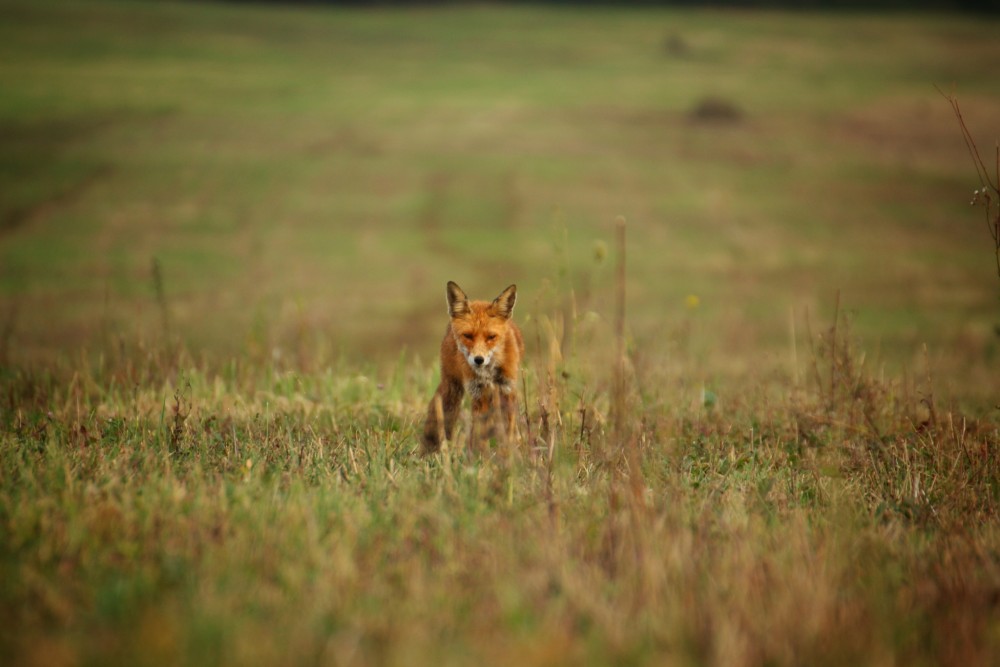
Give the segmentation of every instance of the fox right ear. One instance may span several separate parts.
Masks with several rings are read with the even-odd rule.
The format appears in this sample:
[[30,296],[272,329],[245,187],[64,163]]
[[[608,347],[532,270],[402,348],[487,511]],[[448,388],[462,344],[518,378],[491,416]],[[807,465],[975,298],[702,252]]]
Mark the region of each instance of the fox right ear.
[[454,318],[469,312],[468,299],[466,295],[458,285],[452,281],[447,282],[447,299],[449,315]]
[[508,287],[494,300],[492,304],[498,315],[509,320],[512,314],[516,299],[516,285],[513,284]]

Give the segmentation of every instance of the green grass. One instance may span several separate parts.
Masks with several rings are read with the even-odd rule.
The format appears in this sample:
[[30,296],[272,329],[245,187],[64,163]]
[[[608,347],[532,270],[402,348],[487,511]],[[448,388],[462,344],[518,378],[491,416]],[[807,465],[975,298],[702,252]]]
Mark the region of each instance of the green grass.
[[866,374],[844,328],[825,334],[802,373],[802,385],[774,395],[753,390],[710,409],[684,403],[678,382],[649,387],[637,371],[625,435],[639,450],[638,469],[619,456],[602,372],[580,359],[569,359],[574,375],[546,384],[541,361],[528,367],[534,447],[522,446],[515,455],[417,457],[414,418],[430,388],[430,369],[405,357],[387,374],[337,366],[308,374],[234,362],[215,373],[200,372],[191,360],[132,350],[96,368],[73,362],[46,375],[7,371],[2,468],[3,651],[20,663],[113,664],[435,663],[640,664],[835,664],[883,658],[918,664],[986,662],[996,654],[995,570],[998,430],[923,401],[927,385],[878,380]]
[[[999,654],[997,280],[981,211],[966,205],[977,181],[950,108],[933,87],[956,91],[980,147],[992,147],[1000,110],[995,21],[963,16],[474,7],[360,10],[102,1],[0,2],[0,663],[21,665],[532,664],[605,665],[993,664]],[[448,279],[482,299],[517,281],[517,312],[528,342],[524,439],[513,453],[498,443],[485,455],[418,456],[417,434],[434,385]],[[612,391],[616,343],[613,220],[627,217],[627,394]],[[697,120],[691,113],[708,96],[740,110],[737,121]]]

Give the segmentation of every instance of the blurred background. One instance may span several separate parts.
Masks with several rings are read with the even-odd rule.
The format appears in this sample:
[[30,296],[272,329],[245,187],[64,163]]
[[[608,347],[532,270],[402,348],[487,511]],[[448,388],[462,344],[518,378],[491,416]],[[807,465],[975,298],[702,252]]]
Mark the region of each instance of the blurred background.
[[169,342],[210,365],[244,358],[309,371],[335,363],[375,367],[413,356],[430,366],[445,322],[444,282],[455,279],[472,297],[492,298],[511,282],[519,284],[518,316],[533,348],[546,330],[560,329],[563,345],[598,350],[607,347],[613,310],[616,215],[627,218],[629,340],[635,364],[658,367],[683,361],[709,381],[770,372],[805,354],[806,339],[845,314],[877,364],[915,374],[925,358],[955,394],[985,410],[996,398],[1000,282],[983,208],[968,204],[980,183],[945,93],[955,95],[989,165],[1000,129],[1000,27],[993,3],[887,3],[861,11],[847,3],[696,3],[250,3],[0,0],[0,361],[44,368],[68,356],[129,354]]

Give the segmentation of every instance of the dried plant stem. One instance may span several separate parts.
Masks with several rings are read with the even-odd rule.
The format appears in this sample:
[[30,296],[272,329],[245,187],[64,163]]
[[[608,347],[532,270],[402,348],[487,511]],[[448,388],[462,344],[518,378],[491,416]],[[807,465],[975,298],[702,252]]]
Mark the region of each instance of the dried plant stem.
[[[987,229],[993,241],[994,247],[994,256],[998,278],[1000,278],[1000,142],[996,145],[995,168],[992,180],[987,167],[981,156],[976,143],[964,120],[957,97],[945,93],[938,87],[938,92],[949,102],[957,119],[962,136],[974,164],[982,190],[982,201],[984,205]],[[978,190],[972,202],[974,205],[980,196]],[[994,202],[998,206],[994,214]]]
[[793,387],[797,389],[800,385],[798,356],[797,349],[797,338],[795,320],[795,311],[794,307],[790,307],[789,312],[789,326],[791,353],[791,366]]
[[[991,184],[989,178],[989,174],[984,162],[981,157],[976,144],[964,120],[957,98],[953,95],[946,94],[938,88],[938,90],[949,102],[957,118],[964,141],[976,168],[981,185],[993,187],[996,192],[1000,193],[1000,184]],[[1000,161],[1000,155],[997,160]]]
[[836,348],[837,342],[837,327],[839,318],[840,298],[840,291],[837,289],[833,322],[831,326],[830,345],[831,345],[830,364],[830,400],[832,409],[836,400],[837,366],[837,352]]
[[614,369],[612,396],[614,437],[613,446],[617,448],[616,452],[609,453],[612,460],[616,459],[625,451],[627,438],[625,375],[626,371],[625,324],[626,274],[626,222],[624,216],[617,216],[615,223],[616,240],[618,248],[618,261],[616,269],[616,304],[615,325],[616,355]]
[[618,260],[616,270],[616,309],[615,322],[616,356],[614,370],[612,403],[613,407],[613,438],[611,446],[615,448],[610,457],[612,464],[612,487],[620,486],[619,468],[623,462],[628,474],[628,481],[631,498],[630,509],[636,509],[643,505],[643,487],[640,458],[636,439],[629,425],[627,405],[628,401],[626,384],[627,366],[627,355],[625,333],[626,301],[626,219],[622,216],[617,216],[615,223],[615,229]]

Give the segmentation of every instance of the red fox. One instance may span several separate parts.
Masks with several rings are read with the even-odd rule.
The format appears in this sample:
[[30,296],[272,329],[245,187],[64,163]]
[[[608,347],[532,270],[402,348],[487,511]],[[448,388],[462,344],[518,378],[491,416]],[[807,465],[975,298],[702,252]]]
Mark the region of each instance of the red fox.
[[517,381],[524,344],[521,331],[511,318],[516,298],[516,285],[510,285],[493,302],[471,301],[456,283],[449,281],[447,285],[448,312],[451,318],[441,345],[441,380],[428,409],[423,436],[424,453],[438,452],[443,438],[451,440],[463,397],[466,392],[471,396],[474,419],[483,422],[495,416],[498,407],[508,437],[514,434],[517,414]]

